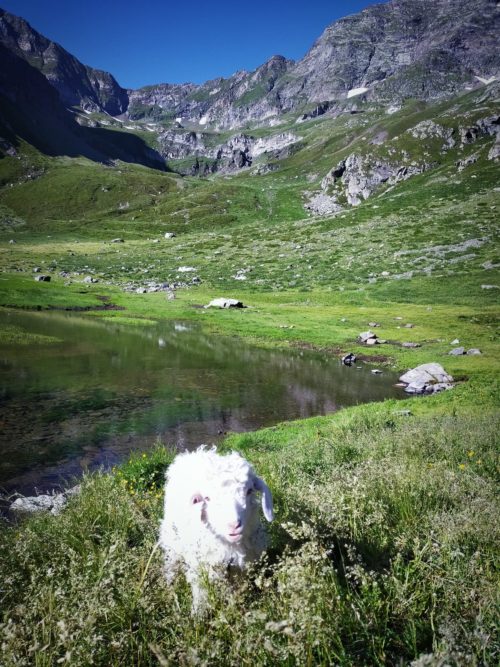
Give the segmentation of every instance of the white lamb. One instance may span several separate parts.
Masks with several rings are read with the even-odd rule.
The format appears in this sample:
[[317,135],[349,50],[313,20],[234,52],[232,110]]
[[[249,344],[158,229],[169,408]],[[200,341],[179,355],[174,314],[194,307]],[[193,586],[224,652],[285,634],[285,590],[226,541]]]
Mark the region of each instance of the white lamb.
[[167,580],[170,584],[177,572],[182,569],[192,589],[193,602],[192,613],[202,612],[206,605],[206,592],[202,585],[203,572],[212,580],[235,568],[242,570],[247,563],[258,558],[267,545],[266,534],[260,520],[256,492],[262,492],[262,509],[268,522],[273,520],[273,504],[271,492],[263,480],[257,476],[252,467],[241,455],[235,452],[223,456],[216,453],[215,448],[208,450],[202,447],[195,451],[179,454],[168,469],[166,477],[164,518],[161,523],[159,544],[165,551],[165,569]]

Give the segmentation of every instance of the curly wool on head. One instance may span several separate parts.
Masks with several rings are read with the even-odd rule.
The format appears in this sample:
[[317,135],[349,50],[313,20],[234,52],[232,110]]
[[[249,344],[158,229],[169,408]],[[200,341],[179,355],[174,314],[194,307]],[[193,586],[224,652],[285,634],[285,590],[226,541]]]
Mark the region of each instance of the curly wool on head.
[[167,581],[171,582],[178,571],[182,570],[191,586],[193,595],[193,612],[202,611],[207,598],[201,583],[201,571],[207,572],[210,579],[218,577],[230,568],[244,569],[246,564],[260,556],[267,544],[266,534],[260,520],[257,494],[262,493],[261,505],[267,522],[273,520],[273,505],[271,492],[263,480],[257,476],[250,463],[235,451],[225,456],[217,454],[215,448],[208,450],[202,447],[195,451],[179,454],[168,469],[166,477],[164,518],[161,523],[159,542],[165,553],[165,570]]

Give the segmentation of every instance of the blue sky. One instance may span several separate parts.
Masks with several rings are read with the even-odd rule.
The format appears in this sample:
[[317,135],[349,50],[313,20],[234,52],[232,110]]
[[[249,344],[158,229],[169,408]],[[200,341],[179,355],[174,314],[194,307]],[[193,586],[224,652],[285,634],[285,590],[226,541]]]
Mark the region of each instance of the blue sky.
[[191,81],[198,83],[219,76],[228,76],[240,69],[252,70],[276,53],[295,60],[301,58],[327,25],[339,17],[355,13],[374,2],[358,0],[340,2],[335,0],[291,0],[280,2],[257,0],[247,3],[224,0],[217,2],[154,0],[138,2],[99,0],[0,0],[0,6],[8,11],[24,18],[38,31],[60,44],[85,64],[111,72],[122,86],[134,88],[149,84],[163,82],[173,83]]

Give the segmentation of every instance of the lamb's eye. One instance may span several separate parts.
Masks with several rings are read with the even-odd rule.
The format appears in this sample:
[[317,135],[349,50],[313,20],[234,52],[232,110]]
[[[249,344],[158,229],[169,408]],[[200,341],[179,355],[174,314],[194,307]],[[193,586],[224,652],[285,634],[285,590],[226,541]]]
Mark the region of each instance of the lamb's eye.
[[247,494],[245,495],[250,496],[252,494],[253,490],[253,488],[249,488],[247,491]]
[[195,494],[192,498],[191,500],[192,504],[196,504],[202,502],[203,500],[203,496],[202,498],[201,494]]

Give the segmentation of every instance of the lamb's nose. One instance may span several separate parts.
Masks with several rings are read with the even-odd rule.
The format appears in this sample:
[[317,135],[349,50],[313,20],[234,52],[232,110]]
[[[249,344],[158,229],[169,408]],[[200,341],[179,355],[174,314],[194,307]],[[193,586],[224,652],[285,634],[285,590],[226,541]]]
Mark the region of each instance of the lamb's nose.
[[237,521],[231,522],[228,524],[230,529],[233,530],[239,530],[237,529],[241,528],[242,524],[241,520],[238,519]]

